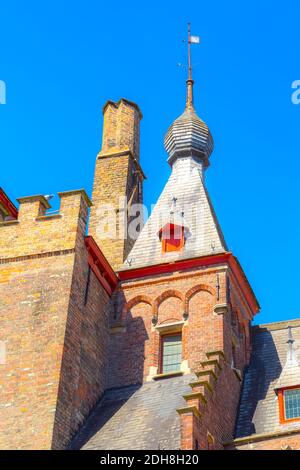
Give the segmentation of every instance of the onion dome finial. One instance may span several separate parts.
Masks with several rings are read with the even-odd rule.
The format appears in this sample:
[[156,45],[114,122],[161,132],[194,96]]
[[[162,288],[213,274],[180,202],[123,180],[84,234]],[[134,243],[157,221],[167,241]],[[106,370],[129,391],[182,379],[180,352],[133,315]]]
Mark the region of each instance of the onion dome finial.
[[202,161],[204,169],[209,166],[209,158],[213,150],[213,139],[209,129],[205,122],[199,118],[194,109],[193,89],[194,81],[192,78],[191,51],[191,44],[200,42],[198,36],[191,36],[190,31],[190,24],[188,24],[188,78],[186,81],[187,88],[186,101],[186,106],[182,115],[177,118],[169,128],[165,136],[164,141],[165,148],[169,156],[167,161],[172,165],[177,158],[191,156]]

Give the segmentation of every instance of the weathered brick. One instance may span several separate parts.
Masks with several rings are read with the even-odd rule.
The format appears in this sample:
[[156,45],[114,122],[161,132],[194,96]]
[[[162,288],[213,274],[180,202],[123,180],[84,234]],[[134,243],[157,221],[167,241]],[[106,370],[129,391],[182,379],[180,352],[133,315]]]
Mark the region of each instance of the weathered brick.
[[88,267],[86,249],[84,243],[88,205],[88,200],[83,190],[60,194],[61,202],[59,215],[45,215],[45,209],[49,206],[43,197],[21,198],[18,221],[4,222],[0,225],[0,325],[1,339],[6,345],[6,363],[0,366],[0,449],[38,449],[63,448],[104,391],[106,382],[108,327],[108,296],[92,272],[88,300],[84,306],[84,296]]

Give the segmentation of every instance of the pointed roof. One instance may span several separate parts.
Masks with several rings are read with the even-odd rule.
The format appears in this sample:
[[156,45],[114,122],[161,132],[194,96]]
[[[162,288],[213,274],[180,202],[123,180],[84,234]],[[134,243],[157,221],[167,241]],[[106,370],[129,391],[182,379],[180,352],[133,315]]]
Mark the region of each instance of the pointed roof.
[[172,202],[172,206],[169,212],[169,214],[167,213],[163,219],[158,233],[160,237],[165,231],[169,231],[171,227],[176,227],[184,229],[186,234],[190,233],[189,232],[189,229],[188,224],[184,218],[184,212],[179,213],[176,206],[177,202],[177,198],[173,196]]
[[[221,230],[211,205],[204,183],[201,163],[191,157],[178,159],[173,165],[172,172],[164,189],[125,262],[123,269],[134,268],[141,266],[147,266],[213,254],[227,252],[227,247]],[[176,210],[179,214],[183,213],[184,223],[188,230],[185,246],[181,252],[162,253],[162,247],[158,232],[170,217],[174,197],[176,200]]]
[[275,390],[282,388],[292,387],[293,386],[300,385],[300,368],[296,353],[294,346],[294,340],[292,335],[291,326],[288,326],[288,342],[287,340],[288,348],[286,362],[283,368],[275,387]]

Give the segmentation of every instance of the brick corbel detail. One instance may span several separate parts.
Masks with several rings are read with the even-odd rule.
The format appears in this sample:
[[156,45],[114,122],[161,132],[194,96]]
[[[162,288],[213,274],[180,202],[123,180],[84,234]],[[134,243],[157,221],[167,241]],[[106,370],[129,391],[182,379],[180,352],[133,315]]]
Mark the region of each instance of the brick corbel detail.
[[182,302],[182,314],[184,313],[185,297],[182,293],[176,290],[172,289],[171,289],[164,292],[158,297],[157,297],[153,303],[152,313],[153,319],[154,319],[158,320],[158,310],[161,303],[165,300],[171,297],[175,297],[181,300]]
[[121,317],[121,322],[125,322],[126,316],[128,311],[138,304],[141,303],[145,303],[152,307],[152,311],[153,313],[154,306],[152,301],[150,297],[146,295],[137,295],[129,301],[124,305],[123,306],[120,317]]

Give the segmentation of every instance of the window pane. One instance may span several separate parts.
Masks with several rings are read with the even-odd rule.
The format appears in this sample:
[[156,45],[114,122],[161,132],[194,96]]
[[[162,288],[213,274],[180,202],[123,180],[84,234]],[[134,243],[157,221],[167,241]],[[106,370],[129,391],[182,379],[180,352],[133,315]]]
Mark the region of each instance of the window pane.
[[300,389],[293,389],[291,390],[286,390],[284,391],[285,413],[285,417],[286,419],[299,418],[300,416]]
[[162,372],[164,373],[169,372],[176,371],[180,370],[181,363],[182,349],[181,335],[173,335],[171,336],[167,336],[162,339],[163,344],[162,357]]

